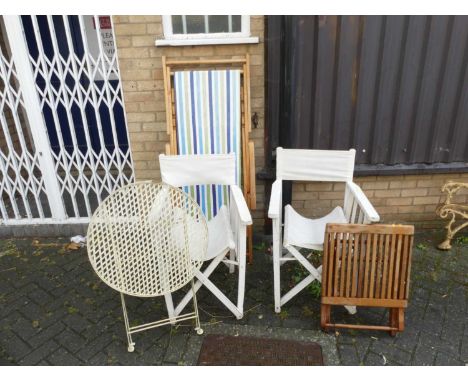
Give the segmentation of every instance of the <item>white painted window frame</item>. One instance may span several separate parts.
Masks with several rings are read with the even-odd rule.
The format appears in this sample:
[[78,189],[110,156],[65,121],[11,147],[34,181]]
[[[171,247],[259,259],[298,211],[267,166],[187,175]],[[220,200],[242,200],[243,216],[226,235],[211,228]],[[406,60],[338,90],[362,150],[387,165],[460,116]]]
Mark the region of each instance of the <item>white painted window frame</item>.
[[209,33],[187,34],[174,34],[172,27],[172,15],[163,15],[162,18],[163,25],[164,39],[157,39],[155,44],[158,46],[176,46],[199,45],[213,45],[236,44],[254,44],[259,42],[259,37],[252,37],[250,31],[250,16],[242,15],[241,18],[241,32],[221,33]]

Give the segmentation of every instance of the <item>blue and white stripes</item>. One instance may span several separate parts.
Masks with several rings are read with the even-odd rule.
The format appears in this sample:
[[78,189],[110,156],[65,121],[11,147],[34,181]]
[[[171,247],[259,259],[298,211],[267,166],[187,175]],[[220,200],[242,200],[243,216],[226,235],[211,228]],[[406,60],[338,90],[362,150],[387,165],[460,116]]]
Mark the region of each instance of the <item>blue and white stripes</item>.
[[[240,186],[241,174],[241,134],[240,83],[240,70],[213,70],[207,71],[198,70],[174,72],[175,100],[177,124],[177,142],[179,154],[200,154],[235,153],[237,162],[236,181]],[[221,206],[228,204],[228,187],[210,185],[185,188],[197,201],[208,219],[214,217]]]

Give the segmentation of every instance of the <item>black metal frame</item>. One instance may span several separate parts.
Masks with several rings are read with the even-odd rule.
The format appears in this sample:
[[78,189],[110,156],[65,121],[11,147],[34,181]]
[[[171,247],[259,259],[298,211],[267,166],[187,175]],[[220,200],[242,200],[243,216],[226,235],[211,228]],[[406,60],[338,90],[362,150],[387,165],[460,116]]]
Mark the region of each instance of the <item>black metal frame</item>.
[[468,172],[468,129],[464,128],[468,122],[466,93],[468,73],[468,16],[267,16],[265,45],[266,59],[265,168],[258,178],[268,179],[274,164],[276,147],[331,149],[343,149],[356,148],[356,175],[378,175]]
[[[468,16],[266,16],[265,21],[265,57],[266,65],[265,88],[265,167],[256,177],[266,181],[266,200],[269,200],[269,187],[275,176],[275,150],[279,145],[285,148],[348,149],[352,147],[357,150],[355,176],[447,173],[468,172],[468,105],[467,84],[468,74]],[[287,184],[283,192],[283,202],[288,203],[291,198],[291,186]]]

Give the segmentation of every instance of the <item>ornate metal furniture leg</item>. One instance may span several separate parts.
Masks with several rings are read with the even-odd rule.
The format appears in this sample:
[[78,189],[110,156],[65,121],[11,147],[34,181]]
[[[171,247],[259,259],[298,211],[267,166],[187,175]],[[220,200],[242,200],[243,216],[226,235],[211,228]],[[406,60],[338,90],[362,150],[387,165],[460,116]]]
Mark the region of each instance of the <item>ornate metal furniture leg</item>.
[[[446,237],[444,241],[438,245],[438,248],[442,250],[447,250],[451,249],[451,241],[456,233],[468,225],[468,205],[464,204],[457,204],[452,202],[452,197],[462,188],[468,188],[468,183],[460,183],[449,181],[442,187],[441,191],[447,193],[447,197],[444,203],[438,206],[436,212],[440,217],[444,219],[451,216],[451,219],[445,227],[447,230]],[[457,215],[463,221],[455,228],[456,219]]]

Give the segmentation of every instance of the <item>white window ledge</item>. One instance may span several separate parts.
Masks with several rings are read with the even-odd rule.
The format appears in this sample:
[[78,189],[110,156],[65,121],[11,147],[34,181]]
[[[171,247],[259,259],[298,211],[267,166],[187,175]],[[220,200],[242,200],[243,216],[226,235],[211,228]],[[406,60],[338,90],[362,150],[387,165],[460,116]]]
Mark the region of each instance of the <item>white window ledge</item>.
[[255,44],[259,43],[259,37],[224,37],[222,38],[196,38],[174,39],[162,39],[156,40],[155,45],[158,46],[182,46],[205,45],[217,45],[240,44]]

